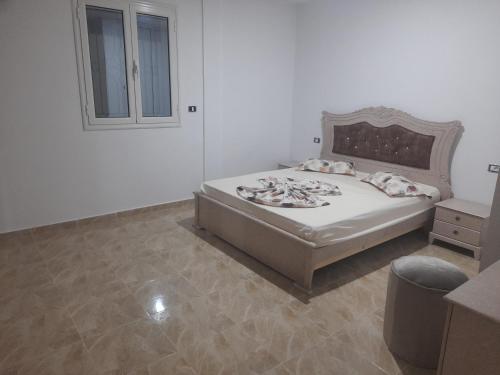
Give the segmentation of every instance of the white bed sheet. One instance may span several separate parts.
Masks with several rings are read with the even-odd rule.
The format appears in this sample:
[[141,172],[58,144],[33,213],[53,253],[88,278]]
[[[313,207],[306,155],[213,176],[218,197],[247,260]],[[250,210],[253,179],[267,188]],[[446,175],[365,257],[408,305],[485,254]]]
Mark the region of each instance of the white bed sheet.
[[[207,195],[221,202],[295,235],[320,247],[340,242],[396,224],[433,208],[435,202],[440,201],[440,194],[438,189],[429,185],[419,184],[420,188],[433,198],[421,197],[403,197],[391,198],[372,185],[360,181],[366,174],[359,171],[356,177],[350,176],[300,171],[290,168],[251,174],[247,175],[208,181],[202,184],[201,189]],[[314,208],[288,208],[267,206],[253,203],[239,197],[236,192],[236,187],[241,185],[248,186],[259,186],[257,179],[267,176],[288,176],[298,178],[323,180],[338,185],[343,195],[338,196],[321,197],[331,205]]]

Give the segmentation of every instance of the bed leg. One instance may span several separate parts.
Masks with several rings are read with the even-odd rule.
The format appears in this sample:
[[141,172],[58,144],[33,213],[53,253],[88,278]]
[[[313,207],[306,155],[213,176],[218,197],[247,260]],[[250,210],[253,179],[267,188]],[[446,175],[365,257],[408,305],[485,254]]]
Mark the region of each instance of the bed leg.
[[199,194],[196,192],[192,193],[194,194],[195,212],[193,227],[196,229],[200,230],[204,230],[206,228],[204,228],[200,225],[199,214]]
[[312,292],[312,288],[313,272],[315,271],[306,271],[304,275],[302,280],[300,281],[295,281],[293,285],[302,291],[306,292],[307,294],[311,294]]

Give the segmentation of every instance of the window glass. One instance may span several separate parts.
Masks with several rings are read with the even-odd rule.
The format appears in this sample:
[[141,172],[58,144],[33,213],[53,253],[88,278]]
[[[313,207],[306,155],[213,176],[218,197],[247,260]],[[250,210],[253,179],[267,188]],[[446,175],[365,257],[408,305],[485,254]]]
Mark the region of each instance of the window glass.
[[140,80],[141,88],[142,113],[143,117],[167,117],[172,116],[171,104],[170,77],[168,18],[164,17],[142,14],[137,14],[138,49],[139,53]]
[[87,23],[91,69],[95,114],[95,118],[124,118],[129,117],[128,89],[126,63],[123,17],[123,11],[90,6],[86,6]]

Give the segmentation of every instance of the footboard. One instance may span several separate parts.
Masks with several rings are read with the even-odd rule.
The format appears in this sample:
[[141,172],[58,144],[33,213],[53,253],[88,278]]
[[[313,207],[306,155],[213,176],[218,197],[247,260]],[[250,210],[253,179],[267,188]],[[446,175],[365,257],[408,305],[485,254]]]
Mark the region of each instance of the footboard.
[[293,280],[301,287],[307,290],[311,289],[313,273],[312,254],[314,249],[312,244],[233,208],[213,199],[202,193],[195,193],[195,225],[207,230],[230,243],[236,247]]
[[370,248],[379,244],[425,226],[433,218],[433,210],[424,211],[403,221],[348,240],[321,247],[315,247],[314,243],[309,242],[216,200],[200,192],[195,194],[195,225],[207,230],[291,279],[295,281],[297,285],[304,289],[311,290],[313,274],[315,270]]

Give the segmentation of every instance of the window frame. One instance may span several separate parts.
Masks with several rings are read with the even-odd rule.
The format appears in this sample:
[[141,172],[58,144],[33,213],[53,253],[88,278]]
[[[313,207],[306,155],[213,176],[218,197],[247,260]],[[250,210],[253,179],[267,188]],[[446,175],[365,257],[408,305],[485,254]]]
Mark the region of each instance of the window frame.
[[[123,0],[73,0],[73,7],[74,31],[75,37],[82,117],[85,130],[108,130],[180,127],[179,104],[178,65],[177,42],[177,19],[175,6],[168,4],[159,4],[150,2]],[[95,109],[88,35],[86,9],[86,5],[121,11],[123,15],[123,21],[128,97],[129,116],[121,118],[96,118]],[[155,15],[168,18],[170,86],[171,116],[167,117],[144,117],[142,111],[142,103],[140,77],[139,44],[137,30],[137,14]]]
[[[137,14],[143,14],[164,17],[168,18],[169,58],[169,66],[170,70],[169,74],[170,85],[171,117],[144,117],[142,109],[142,95],[136,95],[137,122],[144,124],[152,124],[160,122],[173,123],[178,122],[178,114],[174,103],[178,103],[177,70],[177,58],[172,59],[171,49],[173,45],[176,50],[176,38],[175,13],[170,7],[166,6],[161,9],[153,5],[141,2],[137,2],[130,5],[130,13],[134,22],[131,23],[132,39],[138,41]],[[138,70],[135,79],[135,91],[141,93],[141,78],[139,72],[139,65],[136,66]],[[140,63],[139,50],[139,43],[133,46],[133,56],[134,60]]]

